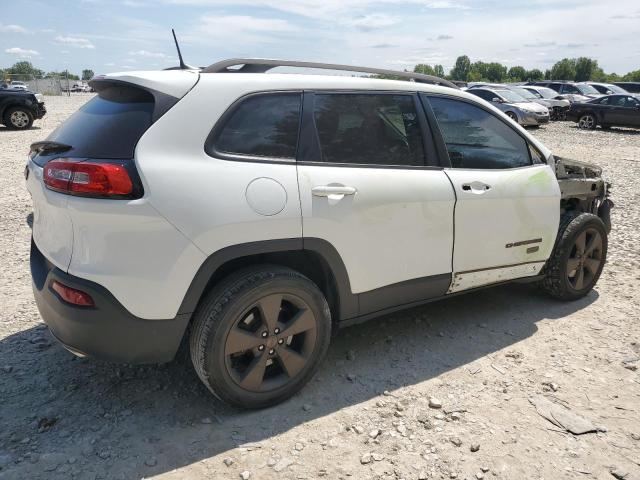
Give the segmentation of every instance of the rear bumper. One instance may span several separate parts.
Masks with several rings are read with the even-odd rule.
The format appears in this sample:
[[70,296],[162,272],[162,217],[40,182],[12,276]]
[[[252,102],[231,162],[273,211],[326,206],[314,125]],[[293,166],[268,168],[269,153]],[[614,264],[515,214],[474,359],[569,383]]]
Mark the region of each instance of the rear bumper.
[[[32,240],[30,262],[34,295],[40,314],[52,333],[64,346],[75,354],[93,357],[103,360],[125,363],[160,363],[172,361],[179,346],[191,314],[183,314],[169,320],[147,320],[138,318],[129,312],[103,287],[95,283],[67,274],[50,263],[42,254]],[[87,293],[93,298],[96,307],[80,307],[65,302],[52,290],[51,285],[54,280]]]

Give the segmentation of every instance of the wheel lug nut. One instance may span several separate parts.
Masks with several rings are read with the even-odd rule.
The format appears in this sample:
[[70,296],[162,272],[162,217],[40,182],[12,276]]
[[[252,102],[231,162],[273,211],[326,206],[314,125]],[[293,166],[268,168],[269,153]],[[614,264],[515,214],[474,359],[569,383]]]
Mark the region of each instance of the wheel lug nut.
[[282,344],[284,343],[284,339],[279,339],[278,342],[278,344]]
[[259,351],[263,351],[265,347],[264,345],[260,345],[258,348]]
[[274,349],[270,349],[269,352],[270,355],[273,355],[275,351]]
[[278,334],[280,333],[280,329],[279,328],[275,328],[274,333],[274,334]]
[[268,332],[267,331],[263,331],[265,332],[262,332],[262,337],[265,338],[268,336]]

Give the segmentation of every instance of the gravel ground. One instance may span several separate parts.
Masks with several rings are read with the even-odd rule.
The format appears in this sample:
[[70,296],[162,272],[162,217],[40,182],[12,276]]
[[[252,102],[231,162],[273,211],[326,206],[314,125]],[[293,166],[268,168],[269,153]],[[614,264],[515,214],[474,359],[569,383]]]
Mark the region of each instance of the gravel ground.
[[[343,330],[334,341],[321,372],[298,396],[279,406],[254,413],[235,410],[212,398],[185,363],[138,367],[113,365],[74,357],[52,340],[41,321],[32,298],[28,260],[30,231],[27,219],[31,209],[22,174],[29,143],[43,138],[88,97],[47,97],[48,115],[30,131],[12,132],[0,127],[0,245],[3,262],[0,286],[0,479],[132,479],[137,478],[366,479],[494,478],[507,479],[640,478],[640,329],[639,318],[640,132],[627,130],[580,132],[571,123],[555,123],[533,132],[558,154],[598,163],[612,183],[615,203],[608,264],[596,290],[580,301],[565,304],[550,300],[528,285],[501,287],[454,298]],[[591,421],[599,431],[576,436],[540,417],[529,399],[541,394]]]

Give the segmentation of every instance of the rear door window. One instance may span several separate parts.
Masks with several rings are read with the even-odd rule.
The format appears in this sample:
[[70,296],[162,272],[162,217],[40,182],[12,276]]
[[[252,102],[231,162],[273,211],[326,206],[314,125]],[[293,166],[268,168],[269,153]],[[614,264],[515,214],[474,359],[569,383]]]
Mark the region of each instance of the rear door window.
[[471,103],[450,98],[433,96],[428,98],[437,120],[442,135],[448,151],[451,163],[453,168],[481,169],[501,169],[522,167],[532,164],[530,153],[527,143],[520,135],[504,122],[491,113]]
[[154,97],[151,93],[135,87],[123,85],[115,85],[100,89],[95,97],[85,104],[66,121],[50,134],[47,140],[73,146],[65,155],[76,157],[115,159],[128,159],[133,158],[136,144],[145,131],[152,125],[155,103]]
[[295,159],[296,153],[300,118],[301,98],[301,93],[270,93],[250,96],[245,99],[231,111],[230,116],[223,120],[223,125],[214,135],[213,142],[208,144],[205,149],[211,156],[219,153],[253,157],[263,157]]
[[314,103],[314,118],[320,144],[322,161],[330,163],[366,165],[407,166],[425,166],[425,157],[421,127],[413,95],[401,94],[368,94],[316,93]]

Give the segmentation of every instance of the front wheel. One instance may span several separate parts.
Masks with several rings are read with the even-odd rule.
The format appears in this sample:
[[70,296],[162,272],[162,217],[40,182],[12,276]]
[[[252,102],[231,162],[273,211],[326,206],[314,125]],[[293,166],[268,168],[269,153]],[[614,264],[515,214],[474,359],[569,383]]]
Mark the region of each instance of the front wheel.
[[582,115],[579,119],[578,123],[578,127],[582,129],[592,130],[596,128],[597,124],[597,123],[596,119],[594,115],[590,113],[589,113]]
[[515,122],[518,123],[518,118],[516,114],[513,112],[510,111],[506,112],[506,115]]
[[550,295],[561,300],[576,300],[586,295],[593,289],[599,278],[606,260],[608,241],[607,230],[601,219],[595,215],[586,213],[570,212],[562,216],[558,237],[553,253],[547,263],[545,277],[541,283],[542,288]]
[[190,342],[191,358],[198,376],[214,395],[231,404],[245,408],[262,408],[276,404],[290,397],[303,387],[317,370],[326,354],[330,340],[331,326],[330,310],[322,293],[312,281],[295,271],[277,266],[265,266],[242,270],[222,281],[205,299],[196,311]]
[[5,112],[4,119],[4,123],[8,128],[13,129],[21,130],[30,128],[33,124],[34,118],[30,111],[22,107],[11,107]]

